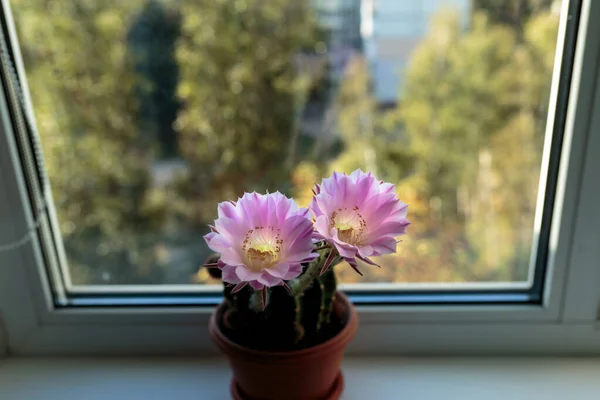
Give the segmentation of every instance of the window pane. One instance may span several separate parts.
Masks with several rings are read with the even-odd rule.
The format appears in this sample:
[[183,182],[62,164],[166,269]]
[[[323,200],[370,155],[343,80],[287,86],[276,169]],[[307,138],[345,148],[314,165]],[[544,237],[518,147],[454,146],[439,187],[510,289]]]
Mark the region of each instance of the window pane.
[[148,284],[213,283],[199,267],[210,253],[201,237],[215,216],[217,202],[236,198],[246,191],[279,190],[307,206],[313,184],[334,170],[349,172],[359,167],[397,185],[398,196],[409,205],[410,228],[396,255],[379,258],[381,268],[363,266],[366,278],[360,278],[349,268],[337,267],[343,282],[523,282],[528,280],[538,183],[560,9],[558,1],[431,0],[400,5],[397,0],[314,0],[310,2],[291,0],[80,0],[12,0],[12,4],[34,108],[73,284]]

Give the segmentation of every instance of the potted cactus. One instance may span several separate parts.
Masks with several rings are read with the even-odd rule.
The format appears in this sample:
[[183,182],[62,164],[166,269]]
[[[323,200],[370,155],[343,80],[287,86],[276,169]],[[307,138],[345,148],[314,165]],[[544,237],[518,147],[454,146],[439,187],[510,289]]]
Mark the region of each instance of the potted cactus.
[[358,327],[357,313],[347,297],[338,291],[333,267],[344,261],[360,275],[357,260],[376,266],[371,257],[395,252],[398,236],[404,234],[409,223],[406,218],[407,206],[398,199],[394,185],[377,180],[372,174],[358,170],[349,175],[336,172],[314,188],[314,197],[308,209],[299,208],[294,201],[277,192],[265,194],[247,193],[235,202],[223,202],[218,205],[218,217],[205,239],[209,247],[216,252],[205,264],[213,276],[222,278],[225,298],[210,320],[210,336],[228,358],[234,373],[231,387],[233,398],[240,399],[337,399],[342,392],[343,382],[340,366],[344,351]]

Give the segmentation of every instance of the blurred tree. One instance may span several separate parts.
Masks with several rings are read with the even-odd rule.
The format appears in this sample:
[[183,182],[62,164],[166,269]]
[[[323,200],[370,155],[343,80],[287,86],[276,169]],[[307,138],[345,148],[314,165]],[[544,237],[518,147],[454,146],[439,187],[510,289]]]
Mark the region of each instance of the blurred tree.
[[554,3],[558,3],[561,1],[553,0],[474,0],[473,5],[473,9],[475,13],[483,11],[487,13],[492,23],[507,25],[516,32],[520,39],[530,18],[536,15],[547,11]]
[[395,123],[388,122],[388,116],[379,111],[374,95],[368,62],[362,56],[355,56],[348,64],[341,82],[339,91],[336,98],[334,109],[337,115],[337,129],[343,144],[343,152],[331,162],[329,171],[336,170],[346,172],[351,172],[357,168],[370,171],[381,179],[396,182],[407,176],[413,165],[411,154],[407,150],[407,142],[403,136],[402,127]]
[[336,108],[338,116],[338,129],[345,146],[346,150],[341,157],[347,160],[341,160],[342,167],[337,169],[351,169],[353,168],[344,168],[343,164],[355,164],[356,167],[360,166],[378,176],[378,167],[375,153],[376,127],[376,101],[372,93],[372,87],[368,64],[363,57],[355,56],[347,65],[336,102]]
[[426,255],[440,254],[437,265],[452,265],[460,279],[471,281],[518,280],[527,278],[527,259],[523,255],[530,251],[542,146],[558,21],[558,16],[547,11],[530,19],[524,28],[524,39],[520,42],[512,29],[502,24],[493,24],[485,13],[475,13],[470,33],[461,32],[457,16],[448,14],[439,16],[428,35],[413,55],[406,77],[403,102],[396,113],[405,127],[415,159],[413,187],[424,206],[419,208],[422,214],[412,214],[418,222],[413,226],[419,242],[435,238]]
[[[177,252],[201,262],[205,256],[194,253],[202,230],[214,216],[216,202],[231,199],[248,190],[284,190],[306,204],[313,182],[334,169],[349,172],[358,167],[375,171],[381,179],[396,182],[399,196],[410,205],[411,229],[397,255],[381,259],[382,269],[364,268],[369,281],[429,282],[522,280],[526,278],[541,154],[558,21],[546,1],[506,2],[477,0],[469,32],[464,32],[455,14],[441,14],[409,61],[402,101],[395,111],[383,116],[374,101],[366,61],[358,56],[349,65],[333,107],[337,115],[322,127],[339,135],[343,152],[330,163],[325,163],[331,149],[308,161],[301,131],[309,102],[328,104],[330,90],[320,90],[328,73],[322,56],[326,45],[309,3],[286,0],[181,0],[165,3],[158,0],[102,1],[12,0],[38,124],[74,283],[164,283],[172,251],[155,233],[190,236]],[[174,139],[189,168],[174,196],[151,181],[156,136],[168,155],[175,154]],[[354,281],[354,271],[340,269],[345,281]],[[170,125],[178,108],[174,131]],[[177,82],[177,101],[171,93]],[[175,209],[180,220],[169,218]],[[174,38],[176,65],[172,60]]]
[[512,249],[508,264],[514,268],[507,268],[501,278],[511,280],[524,280],[528,278],[529,256],[531,247],[533,220],[535,212],[542,151],[548,113],[549,97],[553,71],[559,19],[556,13],[549,11],[534,15],[525,26],[522,42],[517,49],[513,58],[512,71],[506,70],[507,78],[511,83],[512,94],[510,101],[516,110],[491,140],[492,167],[497,180],[493,193],[494,203],[490,205],[503,217],[503,223],[512,228],[511,242]]
[[182,186],[183,197],[190,200],[187,217],[202,226],[214,216],[216,202],[235,198],[245,191],[290,190],[290,177],[297,159],[293,154],[300,117],[312,80],[320,78],[319,68],[315,74],[302,73],[303,55],[315,54],[320,45],[318,27],[309,2],[299,2],[292,0],[217,0],[206,2],[181,0],[182,34],[177,46],[177,57],[181,70],[181,79],[178,91],[183,106],[176,123],[182,153],[189,165],[190,174]]
[[142,79],[137,88],[139,107],[139,126],[142,133],[156,139],[157,153],[163,157],[173,157],[177,155],[177,138],[173,126],[180,104],[176,95],[176,89],[179,77],[179,68],[175,58],[175,44],[180,32],[181,19],[177,8],[170,3],[165,4],[159,0],[148,0],[132,25],[128,34],[129,52],[134,58],[137,71]]
[[456,192],[459,182],[473,181],[479,161],[478,152],[489,135],[500,126],[512,110],[505,99],[510,95],[503,72],[511,62],[515,42],[511,31],[503,27],[491,25],[485,15],[479,14],[473,18],[471,32],[462,34],[457,15],[444,13],[438,16],[429,34],[412,56],[406,76],[404,91],[405,97],[399,109],[400,118],[407,131],[411,147],[415,153],[415,170],[423,176],[421,189],[434,204],[440,221],[460,221],[465,217],[459,208],[459,199]]
[[140,137],[135,121],[138,109],[133,89],[139,82],[126,46],[126,37],[131,20],[141,5],[141,1],[97,0],[66,1],[30,0],[14,0],[12,4],[17,26],[42,145],[45,155],[65,248],[69,259],[71,279],[74,284],[97,283],[140,283],[161,282],[163,269],[157,264],[152,241],[147,235],[160,226],[164,209],[161,194],[151,189],[149,172],[148,143]]

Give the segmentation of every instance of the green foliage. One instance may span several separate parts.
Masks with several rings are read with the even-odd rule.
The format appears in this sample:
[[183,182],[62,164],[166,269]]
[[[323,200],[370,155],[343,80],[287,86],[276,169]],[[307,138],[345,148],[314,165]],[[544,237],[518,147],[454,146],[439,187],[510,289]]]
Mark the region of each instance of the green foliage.
[[245,191],[285,190],[293,167],[288,161],[296,145],[298,134],[298,119],[313,76],[300,73],[297,63],[302,52],[315,51],[318,30],[308,2],[281,0],[264,1],[260,0],[217,0],[208,2],[184,1],[180,5],[183,18],[182,35],[177,46],[177,57],[181,70],[181,79],[178,91],[183,107],[177,119],[177,128],[180,135],[180,150],[193,172],[185,182],[183,196],[193,202],[191,219],[205,225],[214,216],[215,202],[238,197]]
[[138,80],[125,44],[128,23],[141,4],[135,0],[124,3],[118,0],[98,1],[94,0],[68,1],[16,0],[13,4],[32,98],[65,246],[70,262],[71,279],[75,284],[93,282],[119,283],[160,281],[161,273],[153,261],[153,256],[142,250],[149,247],[149,240],[139,232],[150,232],[161,223],[161,209],[155,205],[149,183],[147,154],[148,143],[140,139],[135,120],[138,105],[132,91]]
[[[281,190],[294,195],[305,206],[310,199],[312,184],[333,169],[349,172],[359,167],[375,172],[380,178],[396,183],[400,197],[409,204],[413,224],[397,255],[381,259],[382,270],[366,269],[370,281],[478,281],[521,280],[526,277],[558,22],[549,0],[476,0],[468,32],[462,27],[456,14],[440,13],[408,62],[401,100],[395,110],[383,112],[373,97],[368,64],[362,57],[353,58],[338,89],[329,79],[328,65],[319,59],[328,37],[319,27],[309,3],[290,0],[127,0],[12,0],[13,7],[38,126],[74,283],[163,283],[171,260],[168,242],[172,236],[184,236],[195,245],[192,256],[203,260],[200,235],[214,215],[215,204],[251,190]],[[157,157],[184,157],[188,171],[173,188],[153,185],[151,173]],[[308,103],[326,109],[331,103],[335,117],[322,126],[322,135],[302,136]],[[312,285],[316,299],[322,303],[320,285]],[[347,281],[354,279],[352,271],[339,273]]]
[[[416,240],[426,240],[430,237],[438,237],[433,245],[440,249],[453,249],[443,263],[454,265],[460,279],[480,281],[495,280],[513,280],[527,268],[527,260],[521,255],[531,248],[531,239],[549,88],[552,74],[552,61],[556,39],[557,16],[549,13],[539,14],[524,26],[524,39],[520,41],[517,34],[507,26],[491,23],[487,13],[475,13],[469,33],[463,33],[458,23],[458,17],[450,14],[440,15],[428,35],[412,56],[406,78],[403,101],[395,114],[405,128],[415,162],[414,171],[417,195],[425,204],[422,215],[418,214],[412,218],[422,218]],[[439,232],[457,232],[450,237]]]
[[493,23],[502,24],[510,27],[520,34],[527,23],[532,16],[546,12],[556,0],[474,0],[473,7],[475,11],[482,11],[487,13]]
[[156,143],[156,152],[163,157],[173,157],[177,155],[177,138],[173,125],[180,107],[176,94],[176,90],[179,79],[179,68],[175,58],[175,43],[180,34],[180,16],[177,8],[173,8],[169,3],[164,4],[158,0],[148,0],[133,22],[128,34],[128,52],[133,56],[138,74],[142,81],[136,89],[139,105],[139,130],[145,135],[149,135]]
[[515,42],[511,31],[505,28],[491,25],[484,14],[474,15],[471,31],[467,34],[462,34],[457,15],[443,14],[438,16],[430,32],[413,55],[407,72],[404,99],[399,112],[409,137],[411,146],[415,153],[415,170],[425,174],[424,179],[428,187],[424,189],[432,196],[438,196],[444,199],[442,216],[457,217],[458,208],[453,195],[459,181],[471,179],[477,168],[478,152],[489,135],[500,126],[512,110],[507,100],[511,94],[508,77],[505,72],[512,61]]
[[411,154],[406,149],[407,143],[403,136],[402,128],[397,121],[390,118],[380,112],[373,94],[369,66],[365,59],[357,56],[349,64],[342,80],[334,106],[337,114],[338,128],[343,144],[343,152],[331,162],[329,170],[334,170],[350,172],[358,168],[372,172],[381,179],[388,181],[397,182],[406,177],[412,168],[414,161]]

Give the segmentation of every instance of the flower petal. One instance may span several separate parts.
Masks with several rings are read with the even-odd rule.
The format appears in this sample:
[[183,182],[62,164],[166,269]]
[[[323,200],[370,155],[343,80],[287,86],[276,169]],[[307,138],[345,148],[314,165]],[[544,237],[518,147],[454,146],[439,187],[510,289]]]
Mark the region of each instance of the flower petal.
[[404,234],[409,223],[407,220],[401,219],[402,220],[385,221],[381,224],[375,229],[369,232],[369,237],[373,237],[376,238],[384,236],[391,236],[395,237]]
[[303,270],[303,266],[300,264],[291,264],[288,271],[284,277],[282,278],[285,280],[295,279],[297,277],[301,274]]
[[354,258],[358,252],[358,248],[343,241],[339,239],[337,232],[336,230],[331,242],[336,248],[341,256],[345,258]]
[[216,220],[215,223],[216,228],[221,235],[225,237],[228,241],[233,242],[238,241],[244,237],[249,227],[248,224],[241,223],[239,220],[235,220],[227,217],[223,217]]
[[275,277],[271,275],[265,271],[265,272],[261,273],[258,279],[257,279],[259,283],[261,283],[266,286],[271,287],[279,285],[282,281],[282,278],[276,277]]
[[387,254],[391,254],[396,252],[397,240],[393,237],[382,237],[371,243],[371,248],[372,246],[374,253],[372,254],[377,256]]
[[241,266],[236,267],[236,273],[239,278],[243,281],[251,281],[256,280],[260,277],[261,273],[249,270],[246,266],[243,265]]
[[222,251],[220,261],[224,263],[225,264],[232,266],[243,266],[244,262],[240,256],[238,252],[232,249],[227,250],[223,252]]
[[320,215],[316,220],[314,226],[317,232],[323,237],[329,239],[331,238],[330,222],[328,218],[324,215]]
[[345,260],[359,275],[363,276],[363,275],[358,268],[358,266],[355,259],[345,259]]
[[362,177],[364,174],[363,172],[359,167],[348,176],[354,181],[352,182],[357,183],[358,179]]
[[228,201],[224,202],[222,202],[218,204],[218,217],[220,218],[225,217],[235,219],[238,215],[238,210],[237,210],[235,205]]
[[249,283],[253,288],[255,290],[262,290],[265,286],[261,283],[255,280],[256,281],[250,281]]
[[249,282],[241,282],[237,284],[236,284],[234,288],[232,289],[231,293],[234,294],[238,292],[244,288],[248,283]]
[[274,277],[280,278],[282,279],[288,273],[290,266],[288,263],[279,263],[277,266],[270,268],[264,270],[269,274]]
[[221,268],[222,272],[222,280],[225,282],[233,284],[237,284],[241,282],[241,280],[235,272],[237,267],[228,265],[226,265]]
[[306,238],[310,238],[312,234],[313,229],[313,225],[310,220],[303,216],[297,215],[289,218],[285,220],[283,225],[281,229],[281,234],[283,239],[290,245],[296,241],[300,240],[304,240],[305,242],[310,243]]
[[358,252],[360,256],[366,258],[372,255],[373,255],[373,250],[372,246],[368,245],[364,245],[366,246],[361,246],[358,248]]
[[230,242],[222,235],[212,232],[205,235],[204,238],[209,248],[214,251],[222,254],[228,251],[232,247]]

